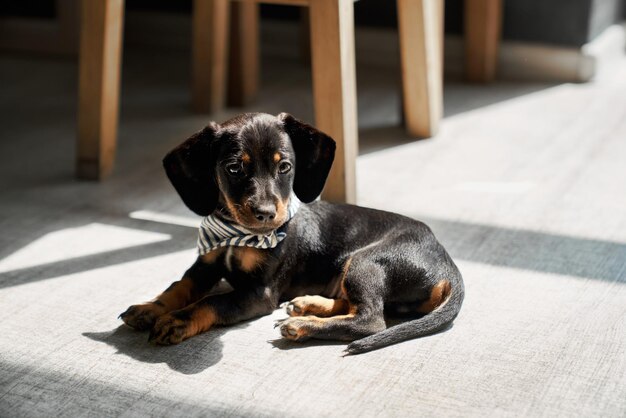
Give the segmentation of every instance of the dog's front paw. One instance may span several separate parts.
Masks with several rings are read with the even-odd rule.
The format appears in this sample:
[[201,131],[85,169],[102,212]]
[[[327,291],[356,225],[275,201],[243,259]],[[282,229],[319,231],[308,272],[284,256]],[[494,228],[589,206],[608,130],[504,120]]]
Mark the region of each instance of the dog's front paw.
[[173,313],[166,314],[158,318],[151,331],[149,337],[149,342],[153,342],[160,345],[171,345],[179,343],[195,334],[192,330],[192,323],[188,318],[184,318],[177,314],[177,312],[171,312]]
[[306,319],[298,318],[287,318],[282,320],[276,321],[275,327],[278,327],[280,331],[282,336],[287,339],[295,341],[303,341],[309,338],[308,333],[308,322]]
[[130,306],[126,311],[119,315],[123,322],[134,329],[143,331],[152,328],[158,317],[164,314],[164,308],[152,302],[143,304],[135,305]]

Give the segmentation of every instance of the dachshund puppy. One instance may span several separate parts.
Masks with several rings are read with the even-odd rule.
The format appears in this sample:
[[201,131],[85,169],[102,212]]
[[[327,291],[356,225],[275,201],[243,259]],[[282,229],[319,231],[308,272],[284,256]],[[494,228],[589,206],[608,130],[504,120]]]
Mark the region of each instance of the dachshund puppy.
[[[164,159],[165,172],[185,204],[203,218],[198,237],[199,257],[179,281],[175,282],[152,302],[131,306],[120,316],[127,325],[138,330],[150,330],[149,340],[162,345],[175,344],[218,325],[228,325],[269,314],[285,300],[288,318],[277,323],[283,338],[300,342],[309,338],[353,341],[345,350],[350,354],[360,353],[439,331],[448,326],[458,314],[464,297],[462,276],[448,254],[425,224],[401,215],[344,204],[333,204],[315,200],[322,190],[334,158],[335,142],[327,135],[285,113],[275,116],[259,113],[238,115],[220,125],[212,123],[170,152]],[[412,320],[386,328],[385,313],[413,314]],[[223,277],[235,290],[225,294],[208,294]]]

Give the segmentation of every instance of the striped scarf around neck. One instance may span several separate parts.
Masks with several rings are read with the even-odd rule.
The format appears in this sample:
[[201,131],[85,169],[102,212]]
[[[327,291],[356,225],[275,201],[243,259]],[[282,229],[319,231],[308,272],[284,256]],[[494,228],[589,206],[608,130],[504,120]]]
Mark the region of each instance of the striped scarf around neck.
[[[218,248],[228,246],[251,247],[261,249],[275,248],[286,236],[285,232],[281,231],[282,226],[265,235],[257,235],[237,223],[223,219],[212,214],[203,219],[200,226],[197,244],[199,254],[204,255]],[[285,224],[294,217],[300,205],[300,201],[292,193],[288,207],[288,217]]]

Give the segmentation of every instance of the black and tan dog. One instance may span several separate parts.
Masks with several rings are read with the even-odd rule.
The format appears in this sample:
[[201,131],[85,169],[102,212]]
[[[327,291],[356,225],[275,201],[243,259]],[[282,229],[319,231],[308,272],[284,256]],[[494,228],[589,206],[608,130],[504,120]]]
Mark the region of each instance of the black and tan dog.
[[[220,125],[212,123],[169,153],[164,160],[166,173],[186,205],[197,214],[219,220],[262,238],[278,233],[282,240],[271,245],[221,245],[202,254],[185,274],[152,302],[129,307],[121,316],[126,324],[140,330],[151,330],[150,340],[160,344],[175,344],[218,325],[227,325],[269,314],[286,300],[289,317],[277,323],[284,338],[300,341],[310,338],[354,341],[346,347],[348,353],[360,353],[439,331],[449,325],[458,314],[464,297],[462,277],[454,263],[428,227],[422,223],[399,215],[355,206],[314,201],[322,190],[334,157],[335,143],[330,137],[285,113],[276,117],[266,114],[243,114]],[[414,319],[386,329],[384,313],[414,313]],[[235,290],[226,294],[206,295],[224,277]],[[302,203],[295,216],[289,219],[294,193]]]

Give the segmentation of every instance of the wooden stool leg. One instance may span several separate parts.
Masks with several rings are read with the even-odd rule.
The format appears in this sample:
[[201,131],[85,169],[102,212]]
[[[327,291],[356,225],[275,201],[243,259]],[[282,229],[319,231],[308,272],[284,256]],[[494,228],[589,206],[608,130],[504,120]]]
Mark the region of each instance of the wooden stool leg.
[[259,10],[258,3],[251,1],[232,1],[231,6],[230,51],[228,69],[228,104],[232,106],[246,106],[254,100],[258,89],[259,67]]
[[94,1],[89,0],[82,0],[81,5],[80,52],[79,65],[78,135],[76,168],[78,177],[86,179],[101,179],[110,173],[114,162],[118,119],[120,73],[124,4],[123,0]]
[[443,110],[443,0],[397,0],[403,87],[404,118],[407,130],[411,136],[428,137],[436,135]]
[[335,160],[322,197],[328,201],[356,203],[355,163],[358,151],[358,140],[354,35],[353,0],[315,0],[310,2],[311,43],[314,103],[316,126],[336,140],[337,146]]
[[498,55],[498,50],[501,28],[502,0],[465,0],[465,11],[464,15],[465,31],[466,76],[468,81],[479,82],[490,82],[495,78]]
[[208,113],[218,111],[224,107],[226,87],[226,65],[228,57],[229,6],[229,0],[194,0],[193,5],[192,32],[192,107],[195,112]]

